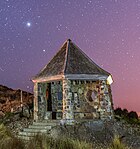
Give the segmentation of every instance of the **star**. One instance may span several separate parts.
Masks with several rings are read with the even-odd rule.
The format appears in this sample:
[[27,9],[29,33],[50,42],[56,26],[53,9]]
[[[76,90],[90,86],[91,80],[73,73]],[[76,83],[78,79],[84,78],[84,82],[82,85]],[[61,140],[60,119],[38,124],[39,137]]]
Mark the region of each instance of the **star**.
[[27,27],[31,27],[31,23],[29,22],[27,22],[26,25]]

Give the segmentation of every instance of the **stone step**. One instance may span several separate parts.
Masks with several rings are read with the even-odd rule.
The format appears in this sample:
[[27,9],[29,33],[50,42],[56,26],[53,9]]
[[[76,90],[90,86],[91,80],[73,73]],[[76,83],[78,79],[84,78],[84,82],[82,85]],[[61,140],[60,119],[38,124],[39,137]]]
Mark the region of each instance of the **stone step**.
[[43,133],[47,133],[49,131],[46,129],[41,129],[29,128],[25,128],[24,127],[23,132],[29,132],[34,133],[38,132]]
[[19,132],[19,136],[31,136],[32,137],[37,135],[38,134],[43,134],[39,132],[28,132],[22,131],[24,132]]
[[23,135],[20,136],[19,134],[18,138],[24,140],[24,141],[28,141],[32,139],[34,138],[30,136],[21,136]]
[[36,129],[45,129],[49,130],[53,127],[52,126],[46,125],[29,125],[28,129],[29,128]]
[[44,120],[41,122],[46,123],[56,123],[56,124],[60,123],[60,120]]
[[59,125],[57,123],[45,122],[33,122],[33,125],[46,126],[54,126]]
[[18,137],[24,140],[27,141],[34,137],[35,135],[40,134],[50,134],[49,131],[50,130],[55,126],[57,126],[60,121],[56,120],[45,120],[41,122],[33,122],[33,123],[31,126],[30,124],[28,128],[24,128],[22,132],[19,132],[18,136],[20,136]]

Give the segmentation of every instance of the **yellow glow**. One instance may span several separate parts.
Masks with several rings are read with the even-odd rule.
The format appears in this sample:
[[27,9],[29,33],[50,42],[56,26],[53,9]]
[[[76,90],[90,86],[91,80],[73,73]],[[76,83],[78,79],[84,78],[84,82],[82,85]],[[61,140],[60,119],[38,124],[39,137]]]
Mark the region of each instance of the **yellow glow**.
[[111,85],[113,82],[112,76],[110,74],[107,79],[107,84]]

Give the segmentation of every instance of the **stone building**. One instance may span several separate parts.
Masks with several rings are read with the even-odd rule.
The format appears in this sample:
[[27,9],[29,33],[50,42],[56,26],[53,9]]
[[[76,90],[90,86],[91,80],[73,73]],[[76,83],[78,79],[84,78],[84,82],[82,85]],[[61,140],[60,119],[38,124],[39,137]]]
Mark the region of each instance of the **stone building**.
[[110,86],[112,82],[112,78],[111,74],[101,68],[96,64],[77,46],[69,39],[62,45],[62,46],[55,56],[52,59],[36,76],[31,79],[34,83],[34,120],[54,119],[59,120],[63,120],[67,123],[71,123],[78,120],[85,119],[111,119],[113,116],[113,105],[112,101],[111,88]]

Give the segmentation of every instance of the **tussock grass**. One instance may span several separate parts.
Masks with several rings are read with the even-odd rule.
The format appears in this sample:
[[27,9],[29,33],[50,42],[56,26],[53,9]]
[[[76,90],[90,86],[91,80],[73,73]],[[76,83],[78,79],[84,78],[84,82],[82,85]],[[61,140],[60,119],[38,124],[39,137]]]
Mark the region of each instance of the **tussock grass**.
[[0,124],[0,140],[6,139],[12,137],[12,135],[10,131],[11,130],[9,130],[2,124]]
[[32,140],[31,139],[28,145],[28,149],[31,149],[32,146],[32,149],[92,149],[93,147],[94,146],[90,143],[85,142],[83,141],[75,140],[68,138],[64,137],[66,138],[63,137],[59,139],[54,139],[50,137],[43,135],[39,135],[35,136]]
[[114,138],[109,148],[107,149],[130,149],[130,148],[126,146],[126,145],[121,142],[120,137],[116,135],[115,137],[114,135]]
[[2,124],[0,124],[0,149],[24,149],[25,146],[23,141],[13,136],[9,129],[8,129]]

